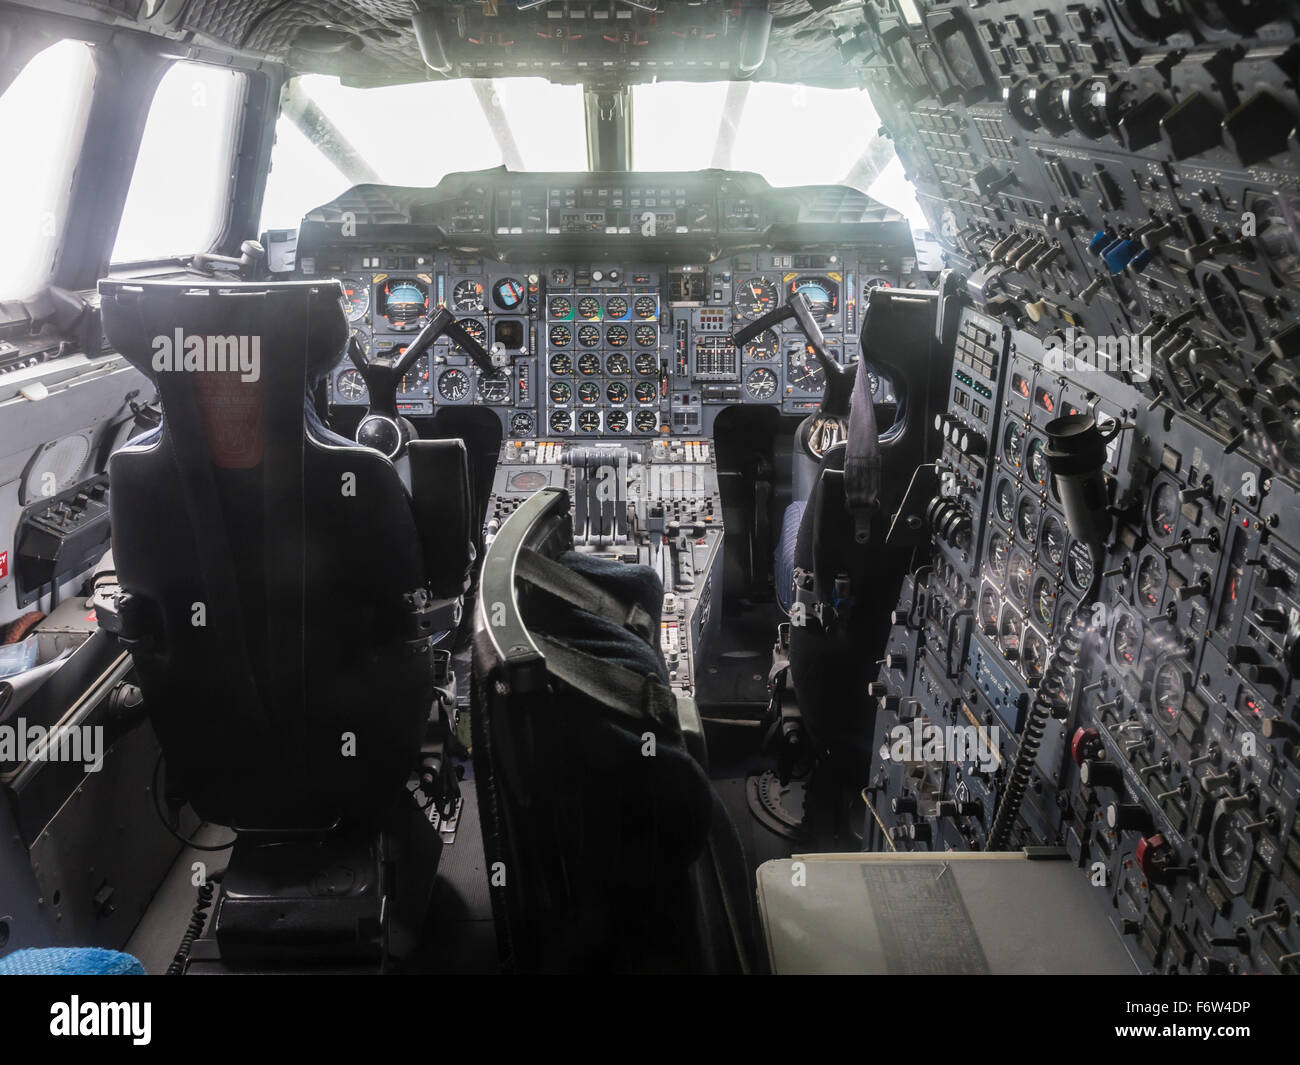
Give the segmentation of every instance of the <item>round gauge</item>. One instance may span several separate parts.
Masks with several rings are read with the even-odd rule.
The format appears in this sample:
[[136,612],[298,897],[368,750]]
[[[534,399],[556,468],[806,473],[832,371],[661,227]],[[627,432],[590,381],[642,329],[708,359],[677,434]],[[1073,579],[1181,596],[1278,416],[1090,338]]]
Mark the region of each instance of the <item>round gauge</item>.
[[1150,498],[1148,510],[1149,525],[1153,539],[1160,543],[1169,543],[1174,537],[1180,508],[1178,489],[1169,481],[1159,481],[1153,491]]
[[601,316],[600,300],[594,296],[582,296],[577,303],[577,313],[579,317],[585,320],[598,320]]
[[356,338],[360,347],[363,358],[368,361],[372,348],[372,337],[365,329],[359,328],[351,329],[351,335]]
[[745,320],[754,320],[777,306],[779,298],[777,284],[764,277],[737,280],[735,291],[735,303],[738,316]]
[[1048,484],[1050,477],[1050,471],[1046,456],[1046,446],[1042,438],[1034,438],[1028,445],[1026,456],[1027,470],[1032,481],[1044,487]]
[[1019,657],[1020,646],[1021,620],[1016,611],[1008,607],[1004,609],[999,629],[999,644],[1004,657],[1013,660]]
[[428,313],[428,289],[424,283],[415,279],[389,278],[382,285],[379,293],[378,310],[394,330],[414,330]]
[[[421,356],[403,377],[399,385],[399,392],[406,395],[428,394],[429,372],[427,359]],[[469,381],[466,375],[464,386],[467,395],[469,387]],[[402,348],[398,351],[399,356],[406,348]]]
[[821,365],[812,352],[811,345],[798,344],[791,347],[787,354],[787,383],[806,392],[822,392],[825,386],[825,374]]
[[1007,478],[999,478],[995,491],[995,505],[997,516],[1010,526],[1015,516],[1015,491],[1013,483]]
[[554,346],[564,347],[569,345],[573,340],[572,332],[568,326],[560,324],[552,325],[549,331],[549,337],[550,343]]
[[577,361],[577,368],[580,373],[585,376],[590,376],[599,375],[601,371],[601,363],[600,356],[594,353],[589,352],[581,355]]
[[612,410],[606,413],[606,429],[612,432],[624,432],[628,429],[629,420],[627,412],[622,410]]
[[610,402],[615,403],[623,403],[628,399],[629,391],[627,385],[620,381],[613,381],[607,386],[606,395]]
[[1231,890],[1238,893],[1244,889],[1250,870],[1254,846],[1252,838],[1244,826],[1253,820],[1252,811],[1235,809],[1224,805],[1220,802],[1216,806],[1216,811],[1209,832],[1209,845],[1212,864]]
[[476,280],[466,279],[457,282],[454,286],[452,292],[452,308],[457,311],[480,312],[484,310],[483,296],[484,292],[482,284]]
[[370,290],[369,285],[349,280],[342,282],[343,300],[343,307],[348,321],[354,323],[363,319],[369,310],[370,306]]
[[1157,668],[1152,679],[1151,690],[1151,701],[1157,723],[1171,733],[1176,732],[1186,697],[1186,674],[1176,663],[1167,661]]
[[550,299],[548,303],[548,314],[551,319],[566,321],[573,320],[573,304],[568,298],[557,296]]
[[1021,540],[1027,545],[1032,547],[1036,539],[1038,523],[1040,518],[1040,508],[1036,499],[1029,495],[1025,495],[1020,501],[1016,515],[1016,531]]
[[510,393],[509,379],[506,374],[500,372],[490,375],[486,375],[480,370],[477,375],[478,393],[479,400],[488,404],[503,404],[508,402]]
[[526,295],[526,290],[522,281],[515,278],[502,278],[494,283],[491,290],[493,303],[500,309],[510,311],[517,309],[524,302]]
[[789,295],[801,294],[807,299],[814,316],[818,322],[823,322],[837,312],[839,303],[840,290],[837,282],[826,276],[797,277],[789,283],[788,289]]
[[1120,668],[1130,668],[1135,665],[1141,652],[1141,630],[1138,622],[1128,613],[1119,613],[1111,634],[1111,655],[1113,663]]
[[650,353],[641,353],[636,356],[633,364],[637,373],[643,376],[657,376],[659,369],[656,356]]
[[865,298],[870,291],[879,288],[892,288],[892,283],[884,277],[877,277],[868,278],[861,287]]
[[1136,605],[1147,614],[1153,613],[1159,609],[1167,579],[1166,565],[1162,556],[1153,553],[1145,556],[1139,564],[1136,577],[1135,590]]
[[567,404],[572,399],[572,387],[566,382],[559,381],[552,382],[549,388],[549,396],[552,403],[559,404]]
[[552,375],[561,376],[571,375],[573,371],[573,365],[571,357],[565,353],[559,353],[551,356],[549,362],[550,371]]
[[605,311],[605,315],[607,319],[622,319],[627,317],[629,312],[629,305],[627,300],[622,296],[615,295],[608,298],[606,302]]
[[558,267],[550,270],[550,281],[552,285],[559,287],[566,287],[571,283],[572,277],[571,272],[566,268],[562,267]]
[[605,368],[606,374],[610,376],[626,376],[630,374],[631,366],[627,356],[624,354],[612,354],[606,359]]
[[1083,543],[1075,541],[1071,544],[1068,550],[1066,567],[1067,575],[1072,584],[1080,591],[1086,591],[1093,579],[1094,567],[1088,548]]
[[1043,626],[1050,628],[1053,621],[1056,597],[1053,584],[1047,577],[1041,576],[1034,582],[1030,599],[1030,612],[1034,619]]
[[437,381],[438,392],[441,397],[450,401],[460,401],[466,398],[469,393],[470,383],[468,375],[462,370],[457,368],[449,368],[441,373]]
[[580,384],[578,388],[578,397],[581,402],[588,404],[594,403],[598,401],[600,397],[600,388],[597,383],[590,381],[585,381]]
[[1027,629],[1025,633],[1021,658],[1022,669],[1027,679],[1034,680],[1042,676],[1048,654],[1046,643],[1040,635],[1031,629]]
[[592,325],[583,325],[578,328],[576,335],[579,344],[586,347],[593,347],[599,344],[601,335],[599,327]]
[[1003,437],[1003,459],[1012,467],[1019,468],[1021,464],[1023,455],[1024,437],[1023,429],[1019,422],[1013,421],[1008,424]]
[[627,328],[621,325],[615,324],[607,327],[605,337],[606,341],[610,346],[619,347],[623,346],[627,343],[629,335]]
[[634,339],[637,345],[643,347],[656,347],[658,342],[658,330],[654,325],[648,324],[642,324],[635,327],[633,334]]
[[768,361],[776,357],[779,352],[779,337],[771,330],[764,330],[761,334],[749,343],[744,350],[745,357],[755,361]]
[[658,430],[658,421],[657,412],[650,410],[638,410],[634,416],[633,423],[636,430],[640,432],[652,432]]
[[567,410],[557,410],[551,412],[548,423],[549,427],[552,432],[561,433],[568,432],[572,426],[572,415]]
[[1007,574],[1007,585],[1009,594],[1021,602],[1027,601],[1028,595],[1028,576],[1031,571],[1031,567],[1027,556],[1018,551],[1011,554],[1008,561]]
[[549,479],[546,474],[538,471],[525,470],[513,474],[508,478],[507,485],[508,490],[522,492],[535,492],[549,484]]
[[1060,566],[1065,558],[1067,539],[1066,531],[1060,520],[1054,515],[1049,515],[1042,526],[1041,547],[1042,554],[1055,566]]
[[1062,628],[1068,627],[1073,619],[1077,604],[1075,600],[1066,595],[1059,595],[1056,616],[1056,626]]
[[338,375],[335,381],[336,394],[341,398],[350,402],[357,402],[364,398],[367,390],[364,380],[359,372],[355,369],[347,369]]
[[527,437],[532,435],[535,427],[533,417],[529,412],[518,412],[512,415],[510,422],[510,432],[513,437]]
[[1000,579],[1006,575],[1007,560],[1009,549],[1008,539],[1001,532],[996,532],[989,540],[989,563],[993,576]]
[[1271,197],[1255,196],[1249,206],[1256,219],[1258,244],[1262,247],[1263,254],[1283,283],[1289,287],[1300,285],[1300,249],[1297,245],[1295,230],[1300,213],[1300,198],[1294,193],[1282,193],[1276,201]]
[[481,345],[484,344],[487,335],[485,326],[481,320],[473,318],[465,318],[459,320],[459,324],[468,334],[471,338]]
[[651,319],[657,317],[658,309],[657,299],[653,296],[646,295],[637,297],[633,304],[633,308],[635,316],[640,319]]
[[593,433],[600,431],[601,421],[600,411],[594,410],[583,410],[578,415],[577,423],[580,431],[587,433]]
[[658,397],[658,389],[657,385],[649,381],[639,381],[634,387],[634,396],[637,401],[641,403],[647,403],[654,402]]
[[778,385],[778,379],[773,371],[765,367],[758,367],[749,371],[745,379],[745,390],[748,395],[756,399],[764,399],[771,398],[776,393]]
[[998,618],[1000,603],[997,591],[986,585],[981,592],[978,605],[979,621],[984,634],[991,636],[997,633]]

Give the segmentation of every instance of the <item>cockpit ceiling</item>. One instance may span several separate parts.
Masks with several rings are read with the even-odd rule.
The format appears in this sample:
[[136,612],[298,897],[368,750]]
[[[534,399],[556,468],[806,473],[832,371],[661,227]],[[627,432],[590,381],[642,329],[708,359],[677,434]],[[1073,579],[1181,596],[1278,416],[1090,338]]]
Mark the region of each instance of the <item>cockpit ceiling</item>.
[[[294,72],[336,75],[353,85],[388,84],[432,79],[530,76],[600,87],[668,80],[715,81],[742,78],[848,88],[859,84],[855,65],[863,5],[806,0],[765,2],[708,0],[485,0],[302,0],[65,0],[58,4],[32,4],[47,10],[54,6],[117,25],[132,26],[177,39],[218,45],[283,63]],[[411,21],[417,7],[432,14],[434,50],[446,58],[432,69],[425,61]]]

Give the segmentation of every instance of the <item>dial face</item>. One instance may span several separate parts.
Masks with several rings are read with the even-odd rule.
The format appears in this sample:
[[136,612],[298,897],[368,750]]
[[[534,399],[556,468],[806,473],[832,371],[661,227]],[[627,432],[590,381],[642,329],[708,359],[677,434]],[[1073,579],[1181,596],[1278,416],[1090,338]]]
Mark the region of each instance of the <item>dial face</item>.
[[609,432],[624,432],[628,429],[629,419],[627,412],[622,410],[612,410],[606,413],[606,427]]
[[736,281],[735,303],[738,316],[745,320],[754,320],[776,307],[779,300],[778,285],[764,277]]
[[589,433],[599,432],[601,424],[601,417],[599,411],[593,410],[584,410],[578,413],[578,427],[582,432]]
[[1040,508],[1036,500],[1031,496],[1027,495],[1020,500],[1016,516],[1016,530],[1022,541],[1028,545],[1032,546],[1036,540],[1038,523],[1040,516]]
[[658,388],[655,383],[648,381],[638,381],[634,387],[634,395],[637,401],[641,403],[647,403],[654,402],[658,396]]
[[780,350],[780,344],[778,336],[771,330],[765,330],[745,347],[744,353],[747,358],[757,361],[769,361],[776,357]]
[[599,327],[588,324],[579,327],[576,334],[577,340],[580,345],[587,347],[593,347],[599,344],[601,335]]
[[658,329],[653,325],[644,323],[635,327],[633,334],[634,339],[637,345],[643,347],[653,347],[657,346],[658,338]]
[[1079,591],[1085,591],[1092,582],[1094,571],[1092,560],[1087,548],[1083,543],[1075,541],[1068,549],[1066,569],[1069,580]]
[[461,401],[469,395],[470,381],[468,376],[463,370],[456,368],[450,368],[443,371],[438,378],[437,386],[440,397],[450,401]]
[[1151,692],[1152,705],[1157,723],[1172,733],[1176,731],[1186,698],[1186,674],[1175,662],[1165,662],[1157,668],[1152,679]]
[[1041,549],[1045,557],[1055,566],[1060,566],[1065,558],[1067,539],[1066,529],[1058,518],[1049,514],[1043,525],[1041,541]]
[[349,280],[342,283],[343,297],[343,305],[348,321],[354,323],[363,319],[369,310],[370,304],[370,289],[368,285]]
[[361,400],[366,394],[367,389],[361,374],[353,367],[344,371],[337,376],[335,383],[337,395],[346,400],[355,402]]
[[548,315],[552,320],[568,321],[572,320],[574,312],[572,303],[567,297],[557,296],[551,298],[548,302]]
[[548,334],[551,345],[562,347],[568,346],[572,341],[573,337],[571,329],[567,325],[557,324],[551,326]]
[[581,355],[577,362],[577,368],[580,374],[587,376],[592,376],[600,374],[601,370],[601,361],[599,355],[589,352]]
[[1004,609],[999,629],[999,644],[1004,655],[1009,659],[1016,659],[1019,655],[1020,646],[1021,618],[1015,610],[1008,607]]
[[558,267],[551,270],[550,275],[550,280],[552,284],[558,287],[566,287],[571,283],[572,277],[571,272],[566,268]]
[[363,328],[356,328],[351,331],[351,335],[355,337],[360,347],[363,358],[368,360],[370,356],[372,347],[372,339],[370,334]]
[[585,320],[598,320],[601,316],[600,300],[594,296],[584,296],[579,299],[576,306],[578,317]]
[[517,309],[523,304],[526,297],[526,288],[521,280],[514,278],[501,278],[493,284],[491,292],[493,303],[502,310],[511,311]]
[[814,316],[819,322],[823,322],[837,312],[839,304],[840,289],[837,282],[825,276],[796,277],[788,286],[789,295],[802,294],[808,301]]
[[474,340],[481,345],[486,341],[486,328],[481,320],[474,318],[465,318],[459,320],[459,324],[469,335]]
[[477,376],[478,394],[481,401],[488,404],[503,404],[509,401],[510,387],[509,379],[505,374],[500,372],[490,375],[486,375],[480,370]]
[[483,297],[484,293],[483,286],[478,280],[466,279],[457,282],[454,286],[452,292],[452,308],[457,311],[480,312],[484,309]]
[[979,602],[979,619],[982,630],[988,635],[994,634],[997,630],[1000,605],[998,594],[993,588],[986,586],[981,590]]
[[1019,423],[1014,421],[1008,424],[1003,437],[1003,459],[1011,466],[1017,468],[1021,465],[1023,456],[1024,438],[1023,429]]
[[1112,659],[1116,665],[1122,668],[1130,668],[1136,664],[1141,650],[1141,631],[1138,623],[1130,614],[1120,613],[1115,623],[1111,640]]
[[606,358],[605,371],[608,376],[625,376],[630,374],[631,367],[627,355],[615,353]]
[[629,393],[627,385],[621,381],[613,381],[607,386],[606,393],[608,399],[613,403],[622,403],[627,400]]
[[1031,571],[1031,567],[1027,556],[1017,550],[1009,556],[1007,571],[1007,585],[1009,593],[1016,599],[1022,602],[1026,601],[1028,596],[1028,576]]
[[864,295],[877,288],[891,288],[892,284],[888,279],[876,276],[868,279],[863,283],[862,288]]
[[534,431],[534,423],[533,416],[526,412],[518,412],[511,416],[510,425],[510,432],[513,437],[527,437],[532,435]]
[[549,388],[549,397],[552,403],[557,404],[567,404],[572,399],[572,387],[566,382],[559,381],[552,382]]
[[379,289],[379,304],[377,309],[395,330],[413,330],[428,313],[428,287],[423,281],[406,278],[388,278]]
[[551,412],[548,423],[551,431],[558,433],[568,432],[572,426],[572,416],[570,412],[565,410],[557,410]]
[[1043,487],[1047,486],[1050,476],[1050,472],[1046,456],[1046,446],[1043,440],[1035,437],[1029,444],[1026,455],[1027,470],[1031,480]]
[[1054,617],[1055,601],[1055,594],[1053,584],[1048,578],[1041,576],[1034,583],[1030,603],[1030,612],[1034,620],[1045,627],[1050,628]]
[[628,342],[629,334],[627,328],[621,325],[616,324],[607,327],[605,337],[606,341],[610,346],[619,347],[623,346]]
[[1238,890],[1243,887],[1249,872],[1253,850],[1253,841],[1243,827],[1248,821],[1248,811],[1231,810],[1219,805],[1210,829],[1209,841],[1212,864],[1229,886]]
[[588,404],[594,403],[598,401],[600,397],[600,389],[597,383],[590,381],[585,381],[580,384],[578,388],[578,397],[581,402]]
[[1007,539],[1001,532],[993,534],[989,542],[989,562],[993,575],[1000,579],[1005,576],[1009,549],[1009,543]]
[[607,319],[622,319],[627,317],[629,312],[629,305],[627,299],[621,296],[611,296],[606,300],[605,315]]
[[788,383],[807,392],[821,392],[825,386],[825,374],[821,365],[812,352],[810,345],[796,344],[789,349],[787,357],[787,379]]
[[634,315],[639,319],[651,319],[657,317],[658,305],[656,297],[645,295],[636,298],[633,304]]
[[764,399],[771,398],[776,393],[778,385],[777,377],[773,371],[765,367],[758,367],[750,370],[745,379],[745,390],[748,395],[757,399]]
[[571,375],[573,371],[573,365],[571,357],[565,353],[558,353],[551,356],[549,362],[550,371],[552,375],[561,376]]
[[633,424],[637,431],[642,432],[652,432],[658,429],[658,418],[656,412],[649,410],[638,410],[634,416]]
[[1148,614],[1158,611],[1167,581],[1167,572],[1163,558],[1156,554],[1148,554],[1139,564],[1136,577],[1135,590],[1135,597],[1138,607]]
[[[403,377],[399,386],[399,392],[408,395],[429,395],[429,371],[427,358],[421,357],[412,366]],[[467,394],[469,386],[469,381],[466,375],[465,388]],[[399,356],[405,350],[404,346],[398,351]]]
[[643,376],[657,376],[659,367],[656,356],[650,353],[639,353],[634,360],[634,367],[637,373]]
[[1022,667],[1025,677],[1032,680],[1041,677],[1044,669],[1047,657],[1047,645],[1040,635],[1031,629],[1026,629],[1021,656]]
[[1000,478],[995,491],[995,503],[998,516],[1010,526],[1015,516],[1015,491],[1014,486],[1008,478]]
[[1159,481],[1151,495],[1148,513],[1152,537],[1159,543],[1167,543],[1173,539],[1180,511],[1178,489],[1168,481]]

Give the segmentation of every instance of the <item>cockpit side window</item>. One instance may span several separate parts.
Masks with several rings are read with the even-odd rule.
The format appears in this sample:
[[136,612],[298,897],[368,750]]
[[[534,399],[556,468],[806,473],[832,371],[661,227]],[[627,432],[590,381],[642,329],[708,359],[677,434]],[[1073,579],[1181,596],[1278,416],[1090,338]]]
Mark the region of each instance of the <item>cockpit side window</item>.
[[113,263],[153,260],[209,249],[220,234],[229,209],[234,145],[246,82],[245,74],[214,66],[184,61],[175,63],[159,82],[146,124],[112,256]]
[[37,291],[49,278],[66,208],[71,181],[86,123],[94,80],[94,64],[91,46],[81,41],[65,40],[49,46],[32,58],[0,97],[0,126],[10,143],[23,145],[23,164],[0,167],[0,202],[5,203],[5,255],[0,258],[0,299],[21,299]]

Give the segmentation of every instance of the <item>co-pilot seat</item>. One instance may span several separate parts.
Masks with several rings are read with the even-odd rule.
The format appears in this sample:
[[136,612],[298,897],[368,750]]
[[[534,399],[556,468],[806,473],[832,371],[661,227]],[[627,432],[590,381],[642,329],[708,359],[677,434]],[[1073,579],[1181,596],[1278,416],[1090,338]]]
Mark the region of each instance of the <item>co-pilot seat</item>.
[[103,323],[109,342],[157,385],[164,414],[160,428],[117,451],[110,460],[113,549],[121,591],[114,625],[129,648],[166,762],[168,794],[188,800],[201,819],[239,830],[213,920],[223,962],[372,957],[382,953],[394,897],[415,908],[437,864],[438,836],[414,809],[406,786],[427,738],[444,656],[434,641],[456,626],[472,563],[467,456],[461,440],[413,441],[409,448],[409,491],[391,459],[328,431],[312,406],[310,390],[342,358],[348,333],[338,282],[100,282]]

